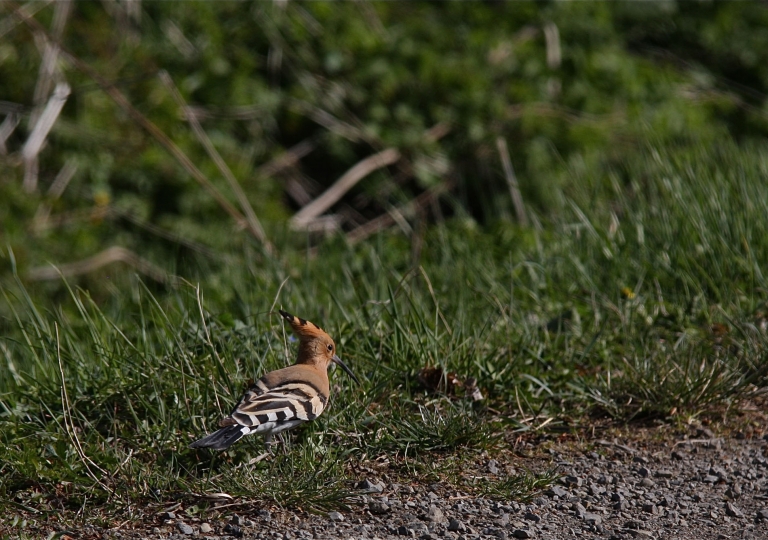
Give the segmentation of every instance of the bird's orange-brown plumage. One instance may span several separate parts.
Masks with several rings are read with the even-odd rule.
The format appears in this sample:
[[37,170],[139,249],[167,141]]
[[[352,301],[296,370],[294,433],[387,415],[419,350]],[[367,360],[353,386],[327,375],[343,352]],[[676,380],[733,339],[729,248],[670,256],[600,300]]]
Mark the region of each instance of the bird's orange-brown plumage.
[[273,435],[314,419],[324,411],[330,394],[328,368],[331,363],[337,363],[357,382],[357,378],[336,354],[335,343],[329,335],[315,324],[280,310],[281,317],[288,322],[299,339],[298,359],[294,365],[267,373],[251,386],[229,416],[219,422],[222,429],[191,444],[192,448],[205,447],[224,450],[245,435],[256,433],[264,434],[268,443]]

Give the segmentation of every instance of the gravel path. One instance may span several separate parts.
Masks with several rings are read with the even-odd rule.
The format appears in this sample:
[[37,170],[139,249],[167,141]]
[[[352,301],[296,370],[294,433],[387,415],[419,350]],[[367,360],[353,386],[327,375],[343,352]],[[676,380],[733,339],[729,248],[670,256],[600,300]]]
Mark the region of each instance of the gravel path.
[[[545,455],[546,459],[515,458],[514,466],[537,469],[556,466],[563,476],[559,482],[528,504],[471,497],[439,485],[421,486],[388,485],[375,478],[362,480],[358,487],[368,493],[352,512],[318,516],[254,509],[246,514],[223,514],[209,523],[166,512],[141,529],[115,532],[103,531],[103,538],[200,539],[238,538],[253,539],[373,539],[377,538],[470,539],[536,538],[553,540],[581,538],[629,539],[671,538],[678,539],[768,539],[768,437],[748,439],[717,439],[705,428],[692,438],[663,442],[590,441],[582,445],[550,445],[546,449],[531,447],[532,454]],[[487,473],[502,475],[506,466],[490,460],[483,465]]]

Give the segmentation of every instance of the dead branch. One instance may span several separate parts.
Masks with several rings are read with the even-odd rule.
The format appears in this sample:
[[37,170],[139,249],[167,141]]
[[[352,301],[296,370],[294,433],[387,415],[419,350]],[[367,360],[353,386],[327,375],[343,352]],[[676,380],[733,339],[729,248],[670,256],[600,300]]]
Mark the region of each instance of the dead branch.
[[297,228],[302,228],[307,223],[324,212],[334,204],[350,189],[363,178],[376,170],[394,163],[400,159],[401,155],[396,148],[388,148],[359,162],[350,169],[319,197],[301,209],[291,220],[292,225]]
[[512,165],[506,142],[503,137],[498,137],[496,141],[497,146],[503,166],[505,176],[519,224],[523,226],[528,226],[528,221],[522,197]]
[[25,165],[24,189],[29,193],[37,189],[37,157],[47,136],[60,113],[70,93],[70,88],[67,83],[63,82],[57,84],[52,95],[48,101],[45,108],[37,121],[22,150],[22,155]]
[[43,2],[31,1],[21,7],[15,9],[13,13],[9,16],[0,21],[0,39],[17,25],[34,16],[39,11],[48,6],[54,0],[48,0]]
[[7,155],[7,151],[6,142],[17,126],[21,116],[15,112],[8,112],[0,127],[0,155]]
[[[261,241],[267,251],[272,254],[275,250],[267,238],[264,230],[242,188],[232,172],[214,146],[195,116],[190,113],[185,115],[196,136],[221,173],[225,178],[233,191],[247,220],[249,229],[254,236]],[[161,80],[169,91],[181,109],[186,112],[187,105],[167,71],[162,70],[159,75]]]
[[[59,51],[58,44],[61,40],[69,13],[70,13],[72,4],[71,0],[57,0],[54,5],[54,13],[50,31],[51,39],[42,38],[42,60],[40,65],[38,77],[33,96],[33,102],[37,108],[51,92],[51,87],[57,73],[57,62]],[[32,118],[33,124],[36,120],[36,111],[33,111]]]
[[334,133],[353,142],[358,142],[368,139],[362,131],[356,127],[340,120],[328,112],[302,100],[293,99],[289,102],[289,106],[294,110],[309,117],[310,119]]
[[[50,201],[57,200],[61,196],[78,169],[75,159],[69,159],[64,165],[57,175],[50,187],[47,194]],[[51,210],[51,206],[50,202],[41,202],[32,221],[31,229],[36,232],[40,232],[46,228],[47,221]]]
[[138,272],[160,283],[175,283],[176,278],[168,274],[161,268],[125,248],[118,246],[113,246],[93,256],[77,262],[55,266],[37,267],[28,271],[27,278],[33,281],[43,281],[78,276],[90,273],[114,262],[121,262],[132,267]]
[[290,148],[282,154],[272,159],[268,162],[257,169],[256,174],[263,177],[271,177],[285,169],[294,166],[299,160],[313,151],[316,147],[317,143],[314,138],[309,138],[302,141]]

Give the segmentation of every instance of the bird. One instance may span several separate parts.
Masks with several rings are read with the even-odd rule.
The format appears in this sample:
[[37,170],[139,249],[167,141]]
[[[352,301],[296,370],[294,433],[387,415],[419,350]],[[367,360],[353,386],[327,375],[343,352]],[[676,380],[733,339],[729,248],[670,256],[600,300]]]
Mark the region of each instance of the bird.
[[328,369],[332,363],[338,364],[358,385],[359,380],[352,371],[336,354],[336,346],[332,338],[316,324],[279,309],[280,315],[292,328],[299,340],[299,348],[296,364],[267,373],[250,386],[231,413],[219,422],[220,429],[192,443],[190,448],[210,448],[216,450],[225,450],[246,435],[261,434],[265,436],[265,444],[270,451],[274,435],[317,418],[326,408],[330,393]]

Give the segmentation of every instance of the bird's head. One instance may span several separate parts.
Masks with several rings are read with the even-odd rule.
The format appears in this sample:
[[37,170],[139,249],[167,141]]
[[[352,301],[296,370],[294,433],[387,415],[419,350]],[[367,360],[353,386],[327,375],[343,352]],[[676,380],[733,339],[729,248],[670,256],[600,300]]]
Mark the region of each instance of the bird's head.
[[307,320],[295,316],[280,309],[279,314],[289,323],[300,342],[297,364],[305,364],[312,365],[326,372],[332,363],[338,364],[357,384],[361,383],[350,369],[336,354],[336,346],[332,338],[323,330],[315,324]]

